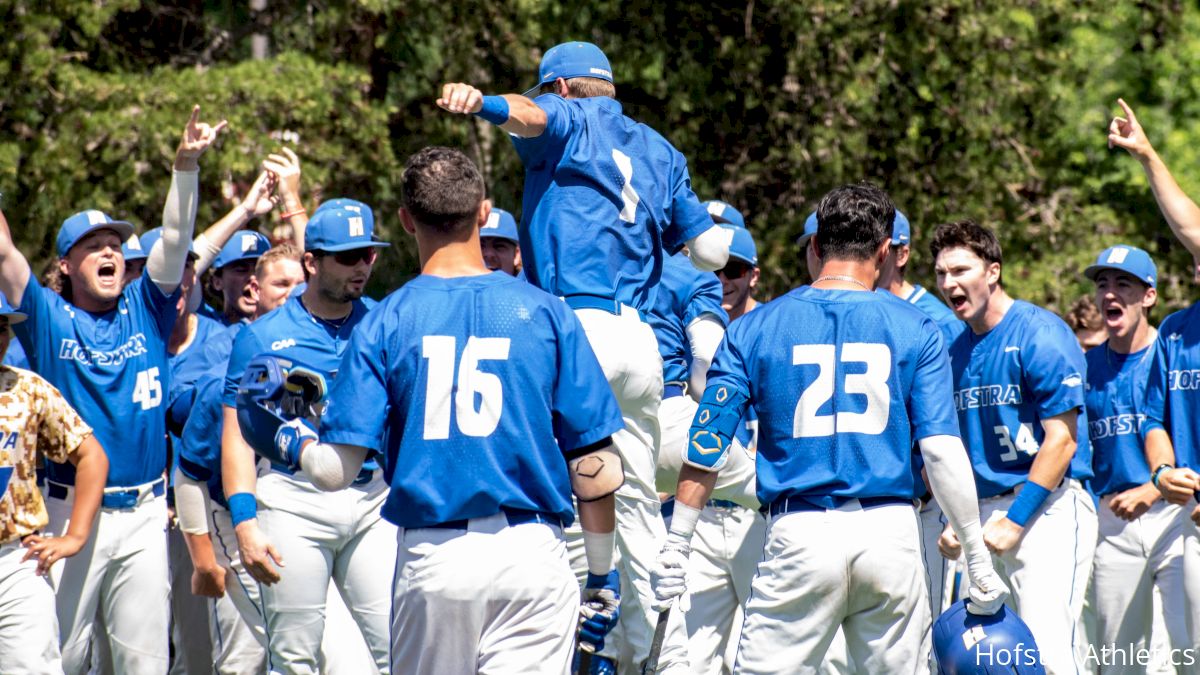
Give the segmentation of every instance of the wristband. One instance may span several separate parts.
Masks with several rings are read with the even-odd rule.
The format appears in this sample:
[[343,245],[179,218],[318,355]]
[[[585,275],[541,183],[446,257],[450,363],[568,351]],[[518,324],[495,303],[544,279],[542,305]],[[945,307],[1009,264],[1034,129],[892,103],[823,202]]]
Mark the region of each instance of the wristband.
[[613,569],[614,546],[615,540],[615,530],[607,533],[597,533],[583,530],[583,538],[585,553],[589,574],[604,577]]
[[227,498],[232,521],[235,527],[243,522],[256,518],[257,505],[255,494],[247,492],[240,492],[232,495]]
[[1006,513],[1007,518],[1021,527],[1025,525],[1040,508],[1046,499],[1050,495],[1051,491],[1040,485],[1028,480]]
[[290,212],[281,214],[281,219],[289,219],[295,216],[299,215],[306,214],[306,209],[302,207],[298,209]]
[[1177,468],[1170,464],[1164,463],[1157,466],[1151,474],[1151,482],[1157,489],[1159,486],[1159,481],[1162,474],[1167,470]]
[[484,96],[482,100],[482,108],[475,114],[482,119],[498,126],[506,123],[509,119],[509,106],[506,100],[501,96]]
[[669,539],[674,539],[685,544],[689,543],[695,529],[701,510],[680,502],[677,497],[674,509],[671,526],[669,533]]

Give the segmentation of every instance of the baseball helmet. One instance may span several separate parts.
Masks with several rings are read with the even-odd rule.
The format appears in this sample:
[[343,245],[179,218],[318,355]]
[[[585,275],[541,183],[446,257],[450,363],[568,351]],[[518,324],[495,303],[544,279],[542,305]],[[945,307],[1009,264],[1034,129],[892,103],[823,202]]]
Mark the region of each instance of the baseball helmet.
[[275,445],[275,435],[280,425],[297,418],[304,418],[316,427],[325,408],[328,387],[326,377],[319,370],[294,360],[269,354],[262,354],[251,360],[245,370],[237,392],[237,415],[242,434],[247,443],[260,455],[274,463],[287,465],[289,460],[281,456]]
[[988,616],[971,614],[967,609],[967,600],[962,600],[954,604],[938,618],[933,627],[933,650],[938,662],[940,675],[1045,675],[1036,642],[1027,625],[1009,608],[1003,607],[996,614]]

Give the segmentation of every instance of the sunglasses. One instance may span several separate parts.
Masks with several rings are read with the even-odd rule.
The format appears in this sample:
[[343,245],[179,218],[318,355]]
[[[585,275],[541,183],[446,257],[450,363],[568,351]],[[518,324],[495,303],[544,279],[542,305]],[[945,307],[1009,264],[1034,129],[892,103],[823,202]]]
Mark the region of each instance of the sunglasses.
[[333,258],[338,264],[349,267],[355,266],[361,262],[365,262],[368,264],[373,264],[377,258],[378,250],[376,247],[366,247],[338,252],[319,252],[319,256]]
[[714,273],[721,275],[730,280],[735,280],[740,279],[746,275],[753,267],[742,263],[729,263],[723,268]]

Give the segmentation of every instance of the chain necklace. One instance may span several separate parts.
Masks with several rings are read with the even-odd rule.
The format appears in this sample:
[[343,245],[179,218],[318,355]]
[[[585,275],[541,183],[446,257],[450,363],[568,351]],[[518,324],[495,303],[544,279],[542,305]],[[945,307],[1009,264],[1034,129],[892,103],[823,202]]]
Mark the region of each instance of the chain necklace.
[[843,281],[856,284],[869,292],[871,289],[854,277],[846,275],[824,275],[813,281],[813,285],[822,281]]

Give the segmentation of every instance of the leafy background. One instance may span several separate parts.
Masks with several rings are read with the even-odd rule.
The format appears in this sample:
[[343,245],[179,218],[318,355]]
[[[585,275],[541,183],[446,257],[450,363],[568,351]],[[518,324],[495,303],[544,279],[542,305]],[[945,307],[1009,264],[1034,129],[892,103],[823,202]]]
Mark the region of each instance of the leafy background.
[[[1105,146],[1105,129],[1119,95],[1127,99],[1185,190],[1200,196],[1200,8],[1181,1],[1106,2],[922,0],[750,0],[744,4],[665,0],[593,0],[584,6],[539,0],[440,3],[381,0],[267,3],[254,0],[159,3],[130,0],[0,0],[0,21],[8,37],[0,46],[0,186],[5,214],[36,267],[48,258],[59,222],[82,208],[100,208],[149,228],[159,220],[174,145],[193,101],[202,104],[204,119],[231,121],[224,139],[202,162],[199,226],[215,221],[254,177],[260,159],[287,141],[303,158],[305,200],[351,195],[373,204],[392,247],[376,270],[371,292],[381,296],[416,272],[415,247],[398,226],[398,172],[407,156],[428,143],[461,146],[481,164],[495,204],[518,212],[523,172],[504,134],[484,123],[439,113],[433,103],[444,81],[469,81],[490,92],[522,91],[534,82],[542,50],[569,38],[596,41],[611,56],[625,112],[663,132],[688,157],[696,193],[738,205],[760,243],[764,294],[775,295],[803,281],[795,237],[823,192],[838,184],[867,178],[884,186],[917,228],[913,280],[933,285],[924,237],[941,221],[970,217],[997,228],[1006,251],[1006,283],[1013,294],[1061,311],[1089,287],[1079,273],[1101,248],[1120,241],[1147,247],[1160,263],[1162,313],[1195,299],[1186,252],[1170,237],[1136,161]],[[267,46],[265,58],[253,58],[254,35]]]

